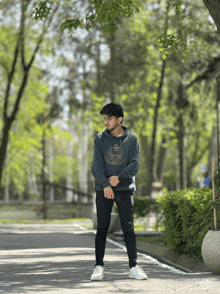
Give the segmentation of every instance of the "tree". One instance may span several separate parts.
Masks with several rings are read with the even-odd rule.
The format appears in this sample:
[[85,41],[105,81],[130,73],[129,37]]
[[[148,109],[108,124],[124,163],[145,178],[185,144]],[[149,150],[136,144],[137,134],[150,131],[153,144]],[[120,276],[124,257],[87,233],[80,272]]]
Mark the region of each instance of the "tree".
[[[59,6],[59,3],[55,3],[52,8],[48,18],[42,22],[41,28],[39,30],[40,32],[36,34],[36,37],[32,38],[32,47],[27,42],[28,30],[31,25],[31,21],[28,17],[30,13],[30,8],[31,0],[22,0],[15,3],[20,12],[20,18],[18,30],[15,32],[15,27],[11,25],[11,29],[14,33],[15,44],[13,44],[14,50],[12,57],[10,55],[10,62],[3,64],[7,82],[6,83],[6,87],[4,92],[3,113],[2,112],[3,120],[3,125],[1,137],[0,152],[0,186],[2,183],[2,176],[4,163],[6,155],[9,138],[9,133],[18,113],[21,101],[30,76],[31,69],[33,66],[36,55],[39,50],[45,35]],[[8,30],[7,26],[4,27],[4,22],[2,25],[3,30]],[[15,13],[12,6],[11,10]]]
[[216,25],[218,34],[220,35],[220,17],[219,19],[220,11],[220,1],[216,0],[203,0],[203,1],[211,16]]
[[[32,79],[31,82],[27,86],[22,100],[20,104],[20,110],[17,115],[16,124],[13,124],[10,131],[10,140],[8,146],[7,154],[8,162],[4,169],[2,180],[3,187],[7,181],[7,174],[8,176],[8,186],[11,192],[10,199],[12,200],[18,197],[20,201],[24,199],[22,195],[27,189],[27,181],[30,187],[29,200],[36,200],[38,195],[37,194],[36,175],[38,175],[40,171],[40,165],[41,157],[39,151],[41,147],[41,129],[37,122],[37,117],[46,111],[48,107],[45,102],[45,97],[48,93],[48,88],[43,80]],[[33,68],[31,73],[35,76],[39,75],[39,71]]]
[[[99,1],[94,0],[88,1],[83,3],[84,7],[87,6],[87,12],[85,16],[78,17],[74,19],[67,19],[61,24],[61,28],[64,29],[68,28],[70,30],[75,29],[78,27],[83,27],[88,30],[93,27],[99,25],[101,30],[106,33],[113,33],[117,30],[117,26],[121,23],[121,18],[124,16],[130,16],[139,11],[136,1],[132,0],[115,0]],[[41,19],[47,17],[50,11],[50,1],[41,1],[35,9],[35,13],[34,15],[36,19]],[[76,4],[77,1],[72,1],[72,5]]]
[[[165,8],[169,1],[161,1],[161,6],[157,5],[157,1],[152,1],[147,11],[142,9],[140,13],[129,19],[124,20],[111,40],[111,47],[109,51],[114,53],[114,59],[110,57],[108,62],[99,64],[99,70],[100,76],[99,81],[101,85],[100,99],[96,101],[97,105],[104,97],[111,98],[110,88],[114,86],[114,98],[123,104],[126,112],[126,123],[128,127],[134,128],[140,139],[140,145],[145,164],[145,178],[142,182],[149,183],[147,188],[143,189],[145,195],[151,188],[152,180],[163,179],[164,164],[170,139],[179,152],[177,169],[180,176],[176,179],[182,187],[187,185],[187,177],[190,184],[191,171],[206,152],[208,139],[206,127],[197,129],[196,137],[198,141],[193,140],[193,135],[189,134],[188,127],[195,136],[196,122],[188,123],[189,117],[192,110],[190,103],[198,107],[194,100],[197,89],[188,97],[186,87],[193,77],[217,49],[218,45],[212,34],[213,26],[208,24],[208,13],[193,3],[188,8],[187,12],[190,17],[184,28],[188,31],[187,35],[183,31],[178,12],[170,6],[168,31],[172,34],[179,34],[180,44],[176,53],[172,49],[166,59],[167,68],[164,80],[164,92],[161,91],[163,78],[161,79],[164,68],[163,61],[156,46],[157,37],[164,34]],[[195,162],[188,157],[187,150],[193,150]],[[176,175],[175,162],[177,157],[173,156],[173,179]],[[205,144],[198,147],[199,138],[204,138]],[[200,114],[196,120],[199,125],[203,122]],[[114,68],[114,77],[111,76],[111,68]],[[187,145],[186,134],[190,139]]]
[[[139,6],[140,2],[133,0],[126,1],[124,0],[116,0],[98,1],[92,0],[88,6],[88,9],[85,18],[80,18],[65,20],[65,22],[61,24],[61,28],[75,29],[80,26],[83,26],[87,29],[94,27],[98,22],[101,26],[101,30],[112,33],[116,31],[117,27],[121,22],[121,17],[126,16],[132,16],[134,13],[139,12]],[[220,5],[219,0],[202,0],[205,6],[209,12],[217,28],[218,35],[220,33],[220,21],[219,17],[220,13]],[[47,5],[51,3],[48,1],[41,1],[38,7],[36,7],[35,14],[36,19],[46,17],[48,13],[49,9]],[[179,0],[174,0],[170,3],[180,11],[183,11],[182,4],[185,5],[185,1]]]
[[58,92],[56,88],[54,88],[53,92],[48,95],[46,100],[52,100],[52,103],[48,103],[50,106],[50,108],[39,116],[38,118],[38,122],[42,125],[42,142],[41,140],[42,146],[42,171],[41,175],[42,187],[42,196],[44,204],[43,205],[42,210],[43,214],[43,218],[46,219],[47,217],[47,207],[46,186],[46,181],[48,180],[46,176],[46,146],[46,138],[49,131],[50,131],[52,122],[60,116],[60,113],[62,109],[58,102],[59,90]]
[[[114,5],[115,1],[92,1],[87,11],[90,11],[90,16],[94,15],[94,22],[89,22],[85,16],[84,28],[91,29],[91,25],[96,25],[99,29],[109,33],[104,35],[111,53],[109,63],[102,64],[99,57],[96,58],[98,84],[101,97],[95,97],[95,104],[101,105],[106,97],[112,100],[122,101],[130,115],[129,121],[130,127],[135,127],[135,121],[140,138],[147,169],[149,165],[149,159],[157,152],[151,172],[154,170],[154,179],[162,178],[160,153],[164,162],[166,146],[169,136],[169,132],[178,139],[180,182],[183,180],[184,172],[183,168],[188,146],[181,152],[184,140],[187,116],[190,108],[184,104],[188,102],[188,98],[185,94],[185,85],[208,58],[214,50],[206,51],[201,46],[205,42],[210,46],[216,39],[214,27],[207,19],[208,13],[204,15],[199,2],[177,1],[144,1],[144,7],[136,16],[141,19],[141,14],[145,13],[149,19],[145,28],[145,39],[151,39],[147,42],[137,38],[140,43],[127,44],[130,40],[125,34],[126,30],[119,26],[119,31],[112,30],[111,23],[101,16],[103,11],[108,7],[109,11],[108,17],[112,19],[115,29],[119,23],[127,20],[127,25],[131,24],[131,19],[125,18],[119,13],[116,22],[109,5]],[[155,88],[160,89],[158,76],[162,73],[163,65],[161,57],[158,53],[158,47],[155,46],[158,39],[161,52],[164,59],[169,54],[166,61],[167,71],[163,96],[158,95],[158,104],[155,98],[156,93]],[[164,33],[164,7],[170,3],[169,30]],[[73,20],[64,24],[62,28],[76,28],[83,25],[78,17],[78,22]],[[137,56],[141,50],[146,51],[148,56],[141,53],[140,58],[142,63],[136,61],[131,55]],[[173,126],[168,121],[173,122],[174,118],[177,124]],[[158,153],[158,139],[161,146]],[[95,9],[98,2],[99,8],[104,10]],[[144,25],[139,21],[139,28]],[[161,65],[161,71],[159,71],[158,63]],[[171,96],[172,107],[169,106]],[[121,5],[124,1],[117,1]],[[155,176],[155,169],[159,175]],[[123,41],[120,45],[120,36]],[[134,30],[137,35],[139,30]],[[153,125],[153,118],[156,119]],[[115,9],[119,9],[116,4]],[[88,10],[93,7],[93,11]],[[168,110],[173,110],[172,114]],[[145,12],[150,11],[149,15]]]

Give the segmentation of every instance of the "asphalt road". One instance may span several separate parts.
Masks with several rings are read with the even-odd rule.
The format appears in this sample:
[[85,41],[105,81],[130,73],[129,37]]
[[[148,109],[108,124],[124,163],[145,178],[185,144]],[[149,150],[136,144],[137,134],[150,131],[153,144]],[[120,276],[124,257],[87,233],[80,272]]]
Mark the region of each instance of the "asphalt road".
[[213,294],[220,294],[220,276],[216,276],[211,274],[188,274],[165,267],[146,255],[138,255],[138,262],[145,271],[149,279],[141,281],[133,280],[128,278],[129,271],[127,254],[125,250],[120,248],[114,244],[109,242],[107,244],[105,259],[105,280],[98,282],[91,282],[90,277],[94,268],[94,243],[95,237],[93,233],[80,230],[80,228],[71,224],[0,224],[0,293],[8,294],[17,293],[71,294],[86,293],[90,294],[109,293],[132,293],[167,294],[177,293],[184,294],[200,294],[204,293]]

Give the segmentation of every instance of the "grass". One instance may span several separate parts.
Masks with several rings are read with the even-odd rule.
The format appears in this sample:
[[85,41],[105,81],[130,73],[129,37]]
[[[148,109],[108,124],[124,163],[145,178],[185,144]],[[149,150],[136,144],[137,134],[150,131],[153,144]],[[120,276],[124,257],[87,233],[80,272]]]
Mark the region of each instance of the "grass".
[[0,219],[0,224],[7,223],[40,223],[64,223],[79,222],[83,222],[91,219],[87,218],[71,218],[69,219],[46,219],[38,220],[20,219]]
[[[137,240],[140,241],[147,243],[154,244],[152,245],[162,246],[168,248],[168,247],[167,243],[165,239],[165,235],[164,234],[160,236],[144,236],[136,237]],[[134,222],[134,227],[135,231],[145,231],[145,227],[142,223],[136,222]],[[158,231],[163,231],[164,229],[164,227],[159,227]]]
[[145,228],[143,224],[142,223],[134,222],[134,230],[137,231],[145,231]]
[[164,234],[160,236],[144,236],[136,237],[137,240],[140,241],[147,243],[153,244],[154,245],[161,246],[167,248],[169,248],[165,239],[165,234]]
[[90,224],[86,225],[80,225],[83,227],[89,230],[93,230],[93,224]]
[[[135,231],[146,231],[146,228],[144,224],[139,222],[134,222],[134,227]],[[159,225],[156,229],[156,225],[153,225],[153,230],[158,231],[162,231],[163,233],[164,229],[164,226],[163,225]]]

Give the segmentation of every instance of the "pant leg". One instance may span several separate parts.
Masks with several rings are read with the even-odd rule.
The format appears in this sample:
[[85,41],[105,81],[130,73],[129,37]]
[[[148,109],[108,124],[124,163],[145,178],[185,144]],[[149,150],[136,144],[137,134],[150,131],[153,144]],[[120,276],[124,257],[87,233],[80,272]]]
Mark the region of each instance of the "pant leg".
[[96,266],[99,265],[104,266],[104,260],[103,262],[105,252],[106,242],[107,233],[109,228],[111,217],[111,213],[114,201],[113,199],[108,199],[104,197],[104,192],[97,192],[96,194],[96,198],[97,218],[97,231],[95,241],[95,248],[96,262]]
[[134,230],[133,219],[133,196],[128,192],[130,191],[122,191],[120,192],[115,193],[115,201],[118,207],[120,221],[121,223],[121,227],[124,234],[124,238],[127,250],[127,252],[129,260],[129,267],[131,268],[137,265],[137,255],[136,242],[136,238]]

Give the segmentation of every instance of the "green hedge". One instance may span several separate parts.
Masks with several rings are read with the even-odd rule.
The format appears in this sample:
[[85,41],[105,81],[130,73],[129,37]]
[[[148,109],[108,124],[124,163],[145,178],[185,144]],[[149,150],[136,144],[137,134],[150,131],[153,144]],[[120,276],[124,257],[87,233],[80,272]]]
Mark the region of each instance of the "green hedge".
[[201,248],[202,242],[208,230],[213,229],[213,223],[212,190],[208,188],[204,188],[200,189],[191,189],[169,192],[157,199],[160,204],[164,218],[164,225],[166,233],[166,240],[170,248],[171,248],[180,254],[184,253],[197,258],[201,258]]
[[147,215],[148,213],[153,212],[159,212],[159,205],[156,200],[157,199],[151,198],[149,198],[137,196],[135,197],[134,198],[134,212],[137,218],[138,217],[143,217]]

